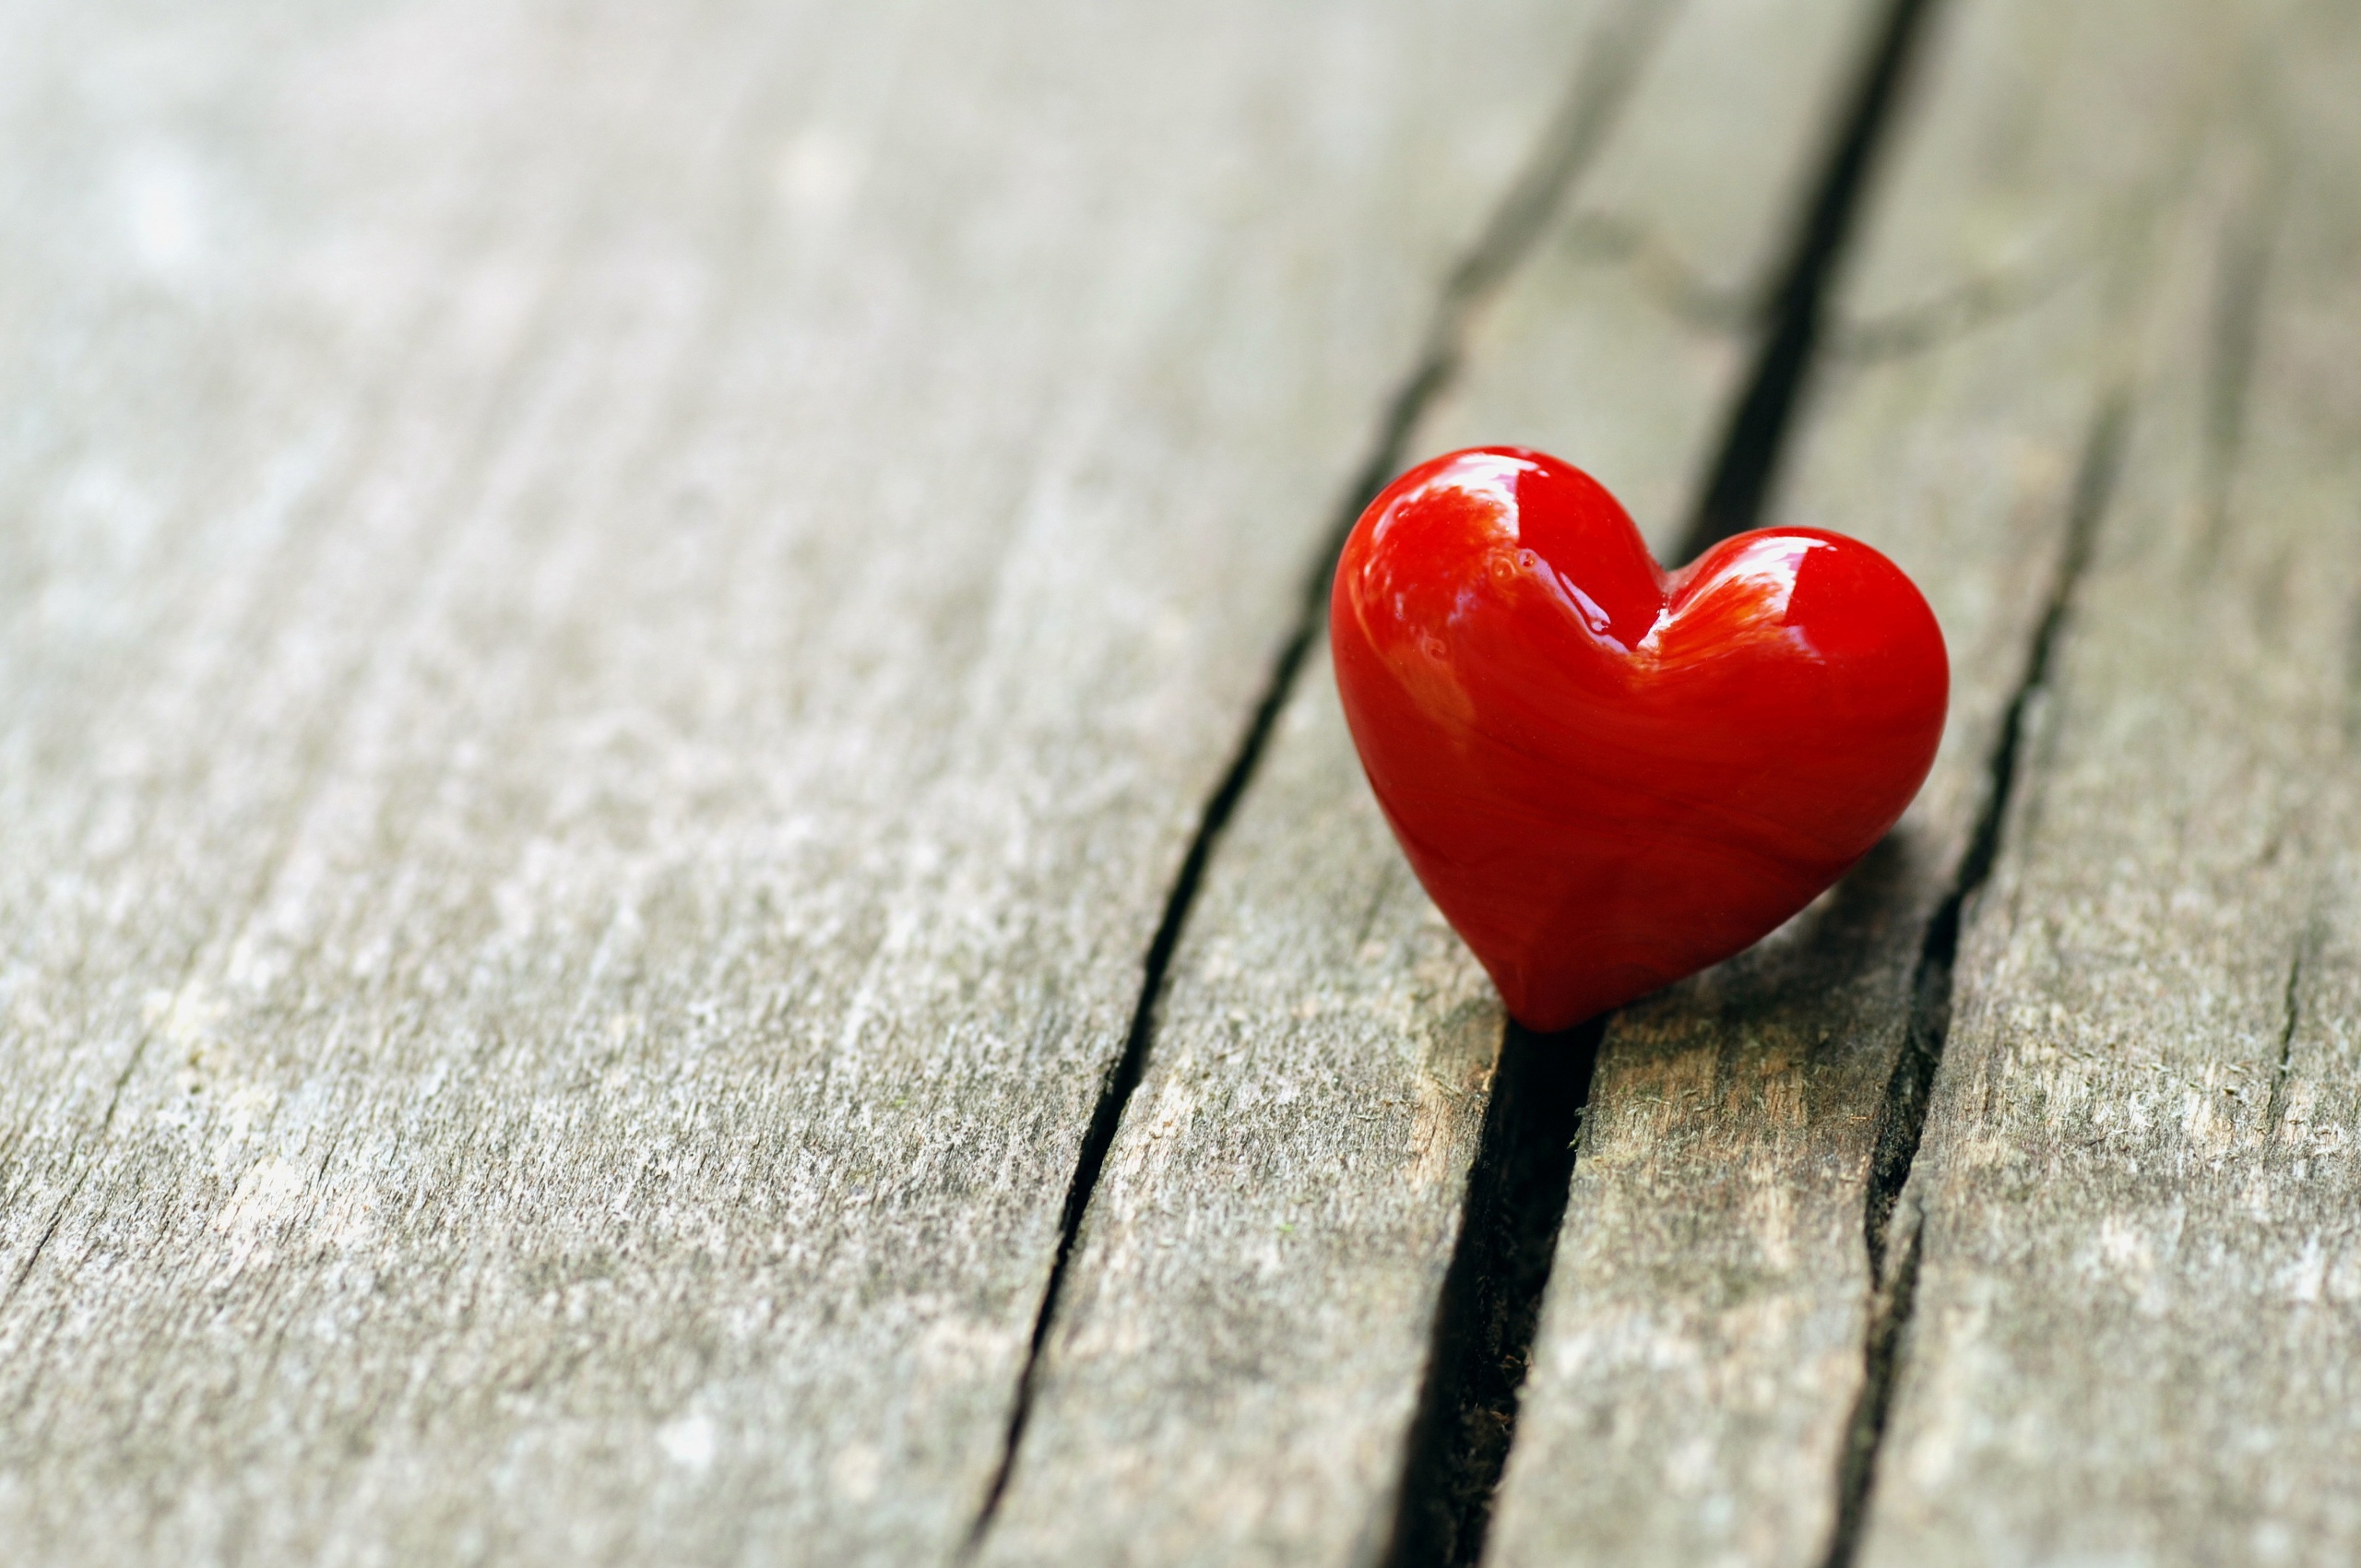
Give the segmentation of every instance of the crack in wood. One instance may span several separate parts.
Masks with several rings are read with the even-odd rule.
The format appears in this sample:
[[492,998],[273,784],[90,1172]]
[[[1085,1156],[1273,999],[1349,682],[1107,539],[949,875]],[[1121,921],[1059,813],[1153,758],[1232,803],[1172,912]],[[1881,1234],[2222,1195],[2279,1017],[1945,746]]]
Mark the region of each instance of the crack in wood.
[[1767,327],[1749,384],[1730,414],[1684,543],[1681,559],[1692,559],[1714,543],[1755,526],[1774,482],[1790,427],[1820,354],[1827,295],[1843,261],[1881,147],[1908,88],[1911,66],[1938,0],[1892,0],[1846,111],[1834,124],[1837,132],[1770,302]]
[[2070,504],[2058,567],[2030,645],[2025,669],[2008,706],[1987,767],[1987,796],[1951,886],[1928,922],[1916,972],[1904,1039],[1884,1093],[1865,1194],[1864,1236],[1872,1296],[1863,1347],[1863,1376],[1840,1459],[1835,1519],[1823,1568],[1848,1568],[1857,1559],[1894,1389],[1904,1360],[1900,1346],[1912,1312],[1923,1226],[1911,1223],[1901,1258],[1888,1273],[1892,1221],[1910,1177],[1929,1111],[1933,1083],[1948,1043],[1952,1012],[1955,964],[1966,908],[1990,879],[2016,790],[2029,708],[2050,683],[2056,653],[2115,487],[2129,419],[2128,398],[2113,393],[2101,403],[2085,441]]
[[[1461,1231],[1438,1309],[1435,1341],[1406,1460],[1383,1568],[1474,1568],[1482,1556],[1496,1492],[1514,1441],[1518,1407],[1568,1199],[1590,1084],[1611,1014],[1555,1037],[1536,1037],[1511,1024],[1468,1185]],[[1910,62],[1935,0],[1892,0],[1834,131],[1786,264],[1778,273],[1751,372],[1732,410],[1683,550],[1687,560],[1719,540],[1757,526],[1809,370],[1825,349],[1821,326],[1825,298],[1858,217],[1876,158],[1907,90]]]
[[1757,287],[1718,285],[1678,249],[1659,229],[1628,213],[1601,210],[1577,213],[1565,224],[1559,246],[1576,262],[1626,268],[1642,294],[1676,322],[1706,333],[1734,335],[1757,331],[1769,317],[1769,295]]
[[1656,43],[1680,7],[1681,0],[1652,5],[1643,0],[1627,0],[1608,17],[1585,55],[1581,69],[1529,160],[1468,253],[1447,279],[1412,371],[1386,406],[1369,458],[1357,475],[1306,583],[1299,636],[1308,640],[1323,617],[1336,558],[1360,512],[1394,476],[1417,425],[1435,400],[1459,378],[1475,319],[1532,253],[1584,169],[1595,160],[1616,124]]
[[2286,1108],[2287,1085],[2291,1068],[2293,1044],[2301,1016],[2301,986],[2307,960],[2322,937],[2316,912],[2292,955],[2283,996],[2283,1020],[2273,1074],[2265,1107],[2264,1134],[2266,1146],[2276,1144]]
[[1831,321],[1822,352],[1824,359],[1854,367],[1889,362],[1934,350],[1978,330],[2016,317],[2040,306],[2094,269],[2094,249],[2044,257],[1972,277],[1933,297],[1873,316]]
[[1513,1441],[1518,1408],[1566,1206],[1592,1080],[1608,1016],[1603,1016],[1557,1035],[1536,1035],[1512,1022],[1506,1030],[1465,1197],[1460,1235],[1445,1277],[1427,1372],[1413,1426],[1382,1568],[1474,1563],[1480,1558],[1495,1491]]
[[2006,710],[1988,766],[1986,799],[1951,887],[1928,924],[1914,981],[1909,1031],[1886,1091],[1865,1207],[1865,1238],[1874,1278],[1883,1272],[1888,1222],[1912,1165],[1923,1129],[1934,1074],[1948,1039],[1954,967],[1965,907],[1990,877],[2018,777],[2028,709],[2048,684],[2055,651],[2079,584],[2087,570],[2098,527],[2115,487],[2128,418],[2128,403],[2120,395],[2108,397],[2093,421],[2074,485],[2058,571],[2030,646],[2025,670]]
[[1901,1341],[1912,1317],[1920,1263],[1923,1225],[1915,1215],[1892,1277],[1874,1288],[1864,1344],[1865,1373],[1861,1392],[1848,1426],[1841,1460],[1838,1515],[1825,1562],[1826,1568],[1848,1568],[1857,1558],[1877,1464],[1886,1432],[1901,1360]]

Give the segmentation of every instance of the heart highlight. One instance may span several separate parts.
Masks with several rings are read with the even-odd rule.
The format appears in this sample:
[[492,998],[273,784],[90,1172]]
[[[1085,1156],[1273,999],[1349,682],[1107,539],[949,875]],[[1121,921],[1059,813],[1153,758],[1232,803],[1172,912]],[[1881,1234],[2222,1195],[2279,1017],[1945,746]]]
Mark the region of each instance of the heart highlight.
[[1931,610],[1903,571],[1864,543],[1812,529],[1762,529],[1723,540],[1679,572],[1658,568],[1621,505],[1586,473],[1542,453],[1506,447],[1454,452],[1407,471],[1370,504],[1347,540],[1332,588],[1330,642],[1343,707],[1374,793],[1422,885],[1492,976],[1512,1016],[1537,1032],[1563,1029],[1748,947],[1833,883],[1888,831],[1923,783],[1940,737],[1948,697],[1948,658]]

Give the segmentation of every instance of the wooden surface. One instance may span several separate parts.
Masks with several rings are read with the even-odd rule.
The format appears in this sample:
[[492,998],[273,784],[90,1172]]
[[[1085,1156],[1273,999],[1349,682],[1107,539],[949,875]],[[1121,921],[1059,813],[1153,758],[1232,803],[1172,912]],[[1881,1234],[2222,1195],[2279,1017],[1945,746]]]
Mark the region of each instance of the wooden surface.
[[1536,142],[1573,69],[1575,19],[1522,4],[1263,7],[847,6],[18,8],[9,23],[7,627],[0,892],[6,938],[0,1221],[0,1556],[11,1562],[942,1562],[959,1547],[997,1465],[1082,1134],[1125,1029],[1165,892],[1391,381],[1409,364],[1442,276]]
[[1903,1208],[1919,1258],[1908,1349],[1862,1561],[1886,1564],[2082,1560],[2340,1563],[2360,1555],[2361,1176],[2354,1158],[2361,1091],[2361,757],[2355,757],[2361,500],[2361,282],[2352,263],[2361,238],[2361,19],[2347,10],[2239,17],[2211,53],[2244,76],[2193,157],[2138,313],[2124,457],[2033,731],[2003,850],[1963,940],[1957,1023]]
[[[1506,1564],[1663,1562],[1818,1564],[1836,1536],[1875,1322],[1871,1247],[1894,1252],[1871,1207],[1882,1141],[1910,1115],[1906,1051],[1928,1050],[1948,991],[1939,925],[1976,872],[1966,864],[2051,603],[2062,590],[2120,378],[2126,295],[2144,297],[2152,214],[2219,85],[2220,8],[2203,5],[2060,7],[2001,0],[1940,18],[1940,68],[1904,125],[1840,311],[1833,354],[1775,517],[1854,533],[1890,553],[1925,588],[1943,626],[1954,670],[1951,718],[1933,775],[1893,837],[1821,904],[1750,954],[1622,1015],[1603,1050],[1497,1531],[1495,1560]],[[1980,317],[1952,305],[1981,291],[1995,301]]]
[[0,18],[0,1561],[16,1563],[1468,1562],[1418,1531],[1433,1435],[1508,1456],[1486,1552],[1492,1563],[2335,1563],[2361,1551],[2355,1123],[2361,1117],[2361,21],[2297,0],[1954,0],[1931,11],[1832,289],[1767,516],[1859,534],[1924,585],[1951,641],[1954,707],[1937,771],[1892,840],[1763,946],[1614,1018],[1596,1060],[1520,1404],[1470,1437],[1430,1408],[1472,1278],[1467,1206],[1496,1189],[1522,1087],[1493,1096],[1503,1020],[1487,982],[1410,879],[1358,776],[1303,589],[1360,483],[1434,449],[1528,441],[1595,469],[1673,554],[1785,321],[1775,291],[1890,6],[1850,0],[1145,6],[392,5],[284,9],[220,1],[183,8],[30,4]]

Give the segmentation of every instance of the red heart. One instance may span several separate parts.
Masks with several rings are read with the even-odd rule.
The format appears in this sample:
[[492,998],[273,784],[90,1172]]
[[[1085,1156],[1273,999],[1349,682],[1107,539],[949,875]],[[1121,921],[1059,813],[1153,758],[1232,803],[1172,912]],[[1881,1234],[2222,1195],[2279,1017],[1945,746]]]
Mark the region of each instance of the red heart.
[[1560,1029],[1631,1000],[1751,944],[1831,885],[1893,825],[1930,768],[1948,705],[1948,664],[1940,632],[1925,600],[1903,572],[1868,545],[1818,529],[1764,529],[1730,538],[1670,575],[1658,568],[1622,507],[1586,473],[1536,451],[1485,447],[1438,457],[1398,478],[1362,515],[1345,547],[1332,590],[1331,645],[1343,707],[1373,790],[1418,878],[1494,979],[1513,1016],[1536,1031]]

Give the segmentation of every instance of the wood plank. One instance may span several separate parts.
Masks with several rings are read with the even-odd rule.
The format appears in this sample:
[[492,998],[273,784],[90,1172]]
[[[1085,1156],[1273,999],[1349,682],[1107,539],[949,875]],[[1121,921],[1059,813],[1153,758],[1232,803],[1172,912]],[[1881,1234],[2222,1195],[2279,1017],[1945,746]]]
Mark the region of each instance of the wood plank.
[[2004,849],[1963,938],[1955,1028],[1901,1213],[1918,1261],[1896,1406],[1880,1468],[1862,1561],[1891,1565],[2047,1562],[2343,1563],[2360,1555],[2361,1176],[2353,1158],[2361,1096],[2361,760],[2355,754],[2361,571],[2361,21],[2347,9],[2289,7],[2238,18],[2253,30],[2216,41],[2237,93],[2188,181],[2191,196],[2146,311],[2124,461],[2029,736]]
[[11,1562],[929,1562],[955,1550],[994,1468],[1084,1124],[1125,1029],[1165,890],[1294,609],[1294,585],[1450,262],[1541,128],[1574,35],[1541,4],[1107,5],[577,7],[525,0],[310,9],[19,6],[5,19],[0,299],[0,1556]]
[[[1046,1348],[1038,1403],[985,1562],[1368,1562],[1386,1548],[1405,1447],[1504,1021],[1489,984],[1410,877],[1369,795],[1336,705],[1323,647],[1318,647],[1212,868],[1179,953],[1150,1057],[1083,1228],[1068,1291]],[[1667,305],[1659,282],[1666,255],[1696,256],[1712,287],[1742,292],[1771,265],[1829,98],[1849,65],[1866,12],[1851,0],[1697,0],[1657,42],[1612,135],[1572,188],[1571,211],[1473,330],[1465,378],[1416,433],[1402,460],[1474,440],[1540,439],[1599,466],[1667,531],[1745,355],[1730,323]],[[1632,14],[1605,13],[1602,47],[1618,47]]]
[[1954,664],[1952,719],[1932,778],[1893,837],[1840,887],[1753,952],[1619,1016],[1604,1046],[1497,1526],[1492,1560],[1502,1564],[1841,1561],[1850,1448],[1869,1393],[1873,1247],[1889,1256],[1880,1175],[1907,1157],[1916,1064],[1942,1030],[1957,898],[1978,873],[1970,852],[2052,594],[2070,567],[2078,511],[2105,447],[2128,302],[2140,297],[2160,198],[2173,191],[2236,63],[2236,18],[2202,4],[1953,6],[1941,25],[1840,314],[1778,520],[1835,527],[1879,545],[1923,585],[1944,627]]

